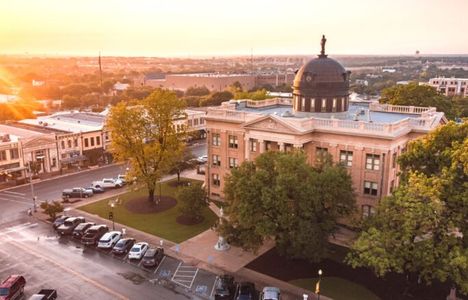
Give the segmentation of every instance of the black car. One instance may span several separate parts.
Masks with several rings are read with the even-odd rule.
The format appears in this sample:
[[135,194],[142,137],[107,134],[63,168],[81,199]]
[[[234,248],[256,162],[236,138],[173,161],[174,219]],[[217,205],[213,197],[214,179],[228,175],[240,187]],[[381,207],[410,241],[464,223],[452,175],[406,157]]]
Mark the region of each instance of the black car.
[[67,216],[60,216],[56,218],[53,223],[53,228],[56,229],[65,222],[66,219],[70,217]]
[[235,288],[234,281],[234,277],[229,275],[221,275],[218,280],[216,284],[215,289],[214,299],[217,300],[232,300],[234,297]]
[[136,241],[135,239],[131,238],[122,238],[124,239],[120,239],[114,247],[113,246],[112,252],[117,255],[121,255],[125,254],[132,248]]
[[73,238],[80,239],[81,239],[87,229],[94,225],[95,225],[95,223],[87,222],[83,223],[81,223],[77,225],[74,229],[72,234]]
[[92,190],[94,194],[100,193],[104,193],[105,192],[104,188],[100,187],[101,186],[97,186],[95,187],[91,186],[86,188],[86,189]]
[[85,218],[83,217],[70,217],[65,220],[64,223],[57,228],[57,232],[62,235],[70,235],[72,234],[74,229],[81,223],[83,223],[85,222]]
[[242,282],[237,285],[236,294],[236,300],[252,300],[256,299],[256,292],[254,283],[248,282]]
[[87,246],[96,245],[100,239],[105,233],[109,231],[108,227],[105,225],[94,225],[87,229],[83,236],[82,235],[81,242],[82,244]]
[[164,249],[160,247],[156,248],[151,248],[147,250],[143,258],[143,259],[142,263],[144,267],[148,267],[148,268],[157,266],[161,261],[164,256]]

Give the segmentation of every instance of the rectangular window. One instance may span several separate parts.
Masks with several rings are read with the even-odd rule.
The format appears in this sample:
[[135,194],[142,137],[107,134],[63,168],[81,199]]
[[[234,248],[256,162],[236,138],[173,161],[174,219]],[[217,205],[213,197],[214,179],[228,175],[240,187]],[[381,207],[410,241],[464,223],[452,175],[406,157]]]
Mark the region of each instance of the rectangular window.
[[215,146],[220,146],[221,141],[220,136],[220,134],[214,133],[212,135],[212,145]]
[[326,100],[327,99],[323,98],[321,104],[321,109],[322,111],[326,111]]
[[229,135],[229,148],[232,148],[237,149],[238,147],[238,140],[237,136],[231,135]]
[[326,148],[320,147],[316,147],[316,161],[319,162],[323,161],[324,157],[328,151],[328,149]]
[[71,148],[72,146],[72,140],[68,139],[70,140],[67,140],[68,148]]
[[10,159],[18,159],[19,157],[19,152],[17,148],[13,149],[10,149]]
[[106,131],[105,136],[106,141],[109,140],[109,133],[107,132]]
[[365,217],[369,217],[369,216],[374,214],[375,212],[375,210],[373,206],[369,205],[362,205],[362,216]]
[[238,166],[238,159],[236,158],[229,157],[229,168],[239,167]]
[[88,147],[89,145],[89,143],[88,138],[86,138],[84,139],[85,147]]
[[397,160],[397,154],[395,151],[392,155],[392,168],[396,168]]
[[188,120],[188,126],[191,127],[192,125],[192,120]]
[[202,118],[200,118],[200,125],[204,124],[204,119]]
[[193,122],[195,127],[196,126],[198,125],[198,119],[194,119]]
[[57,159],[56,158],[52,158],[52,163],[51,167],[56,167],[57,163]]
[[98,135],[96,138],[96,145],[98,145],[99,147],[100,143],[100,138]]
[[78,139],[74,139],[74,147],[78,147]]
[[91,143],[91,146],[94,146],[94,137],[91,137],[90,139]]
[[364,181],[364,194],[368,195],[377,196],[378,190],[378,184],[374,182],[366,181]]
[[249,141],[250,145],[250,151],[252,152],[256,152],[257,150],[257,141],[256,139],[252,139]]
[[353,152],[351,151],[346,151],[342,150],[341,152],[340,150],[340,161],[344,166],[348,167],[352,167],[353,156]]
[[370,154],[366,154],[366,169],[371,170],[380,170],[380,155]]
[[215,186],[220,186],[220,181],[219,174],[212,174],[212,184]]
[[336,110],[337,103],[337,99],[335,98],[333,98],[333,102],[332,106],[333,104],[332,109],[334,113]]
[[61,142],[61,148],[64,149],[65,149],[65,142],[63,139]]
[[2,161],[7,160],[6,153],[6,152],[7,151],[4,150],[0,151],[0,161]]
[[315,110],[315,98],[312,98],[311,101],[311,111],[314,112]]
[[212,155],[212,165],[215,166],[221,166],[221,163],[219,155]]

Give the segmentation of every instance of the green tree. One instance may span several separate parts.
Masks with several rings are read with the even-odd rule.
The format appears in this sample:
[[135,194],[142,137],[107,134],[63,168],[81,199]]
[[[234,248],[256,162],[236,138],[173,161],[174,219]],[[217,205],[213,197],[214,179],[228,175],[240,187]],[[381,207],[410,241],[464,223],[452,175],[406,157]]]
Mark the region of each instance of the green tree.
[[51,220],[55,220],[57,214],[63,212],[64,208],[62,204],[61,203],[57,201],[54,201],[50,203],[48,202],[42,202],[40,205],[44,212],[45,213],[49,216]]
[[172,121],[183,114],[184,102],[176,97],[174,93],[167,90],[157,89],[148,97],[140,101],[138,105],[130,106],[122,101],[111,109],[110,116],[107,124],[112,134],[111,150],[117,160],[130,162],[131,168],[129,176],[145,184],[147,188],[149,201],[154,201],[154,195],[157,183],[163,175],[167,173],[176,161],[180,159],[185,145],[183,141],[186,135],[185,131],[176,131]]
[[425,107],[436,107],[438,111],[444,112],[448,118],[453,118],[454,114],[452,102],[448,98],[443,95],[438,93],[436,89],[432,87],[412,82],[407,85],[396,85],[383,90],[379,102],[395,105],[420,106]]
[[423,279],[428,284],[435,280],[454,282],[466,295],[468,291],[468,221],[468,159],[468,122],[460,125],[451,122],[426,136],[409,144],[408,151],[401,156],[399,160],[402,171],[401,183],[394,194],[381,200],[375,215],[365,222],[362,231],[353,246],[347,261],[354,267],[367,267],[373,270],[377,275],[382,276],[390,272],[414,274]]
[[231,92],[227,91],[224,91],[220,92],[216,92],[212,94],[208,97],[206,99],[202,100],[201,106],[217,106],[222,104],[220,103],[233,99],[234,95]]
[[194,221],[199,221],[202,217],[203,209],[208,206],[207,197],[206,193],[201,183],[194,183],[190,185],[185,187],[184,187],[179,190],[177,198],[181,203],[180,209],[180,213],[185,216],[190,217]]
[[210,90],[207,87],[203,86],[201,87],[189,87],[186,92],[185,95],[188,96],[203,96],[208,95],[210,94]]
[[182,156],[177,160],[174,163],[170,171],[171,174],[177,174],[177,182],[180,183],[180,175],[184,170],[193,169],[196,164],[193,160],[194,156],[192,154],[189,150],[185,149]]
[[320,169],[316,169],[307,164],[306,155],[302,152],[285,153],[281,152],[267,152],[262,154],[253,161],[246,161],[238,168],[234,168],[226,179],[225,191],[227,222],[223,222],[218,229],[230,242],[247,250],[256,251],[266,238],[271,237],[275,239],[277,247],[282,253],[290,257],[303,258],[313,261],[318,261],[326,255],[329,235],[336,230],[338,219],[350,215],[355,209],[355,200],[350,176],[343,167],[328,164]]

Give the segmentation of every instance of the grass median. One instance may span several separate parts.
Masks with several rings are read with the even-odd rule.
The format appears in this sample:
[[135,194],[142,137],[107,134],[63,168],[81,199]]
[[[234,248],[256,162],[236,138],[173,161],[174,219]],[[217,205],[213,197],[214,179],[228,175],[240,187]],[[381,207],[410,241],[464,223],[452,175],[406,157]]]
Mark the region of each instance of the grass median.
[[[208,207],[203,210],[203,216],[204,218],[202,222],[194,225],[184,225],[177,222],[176,219],[180,215],[179,210],[180,203],[179,202],[174,206],[164,211],[158,212],[153,212],[137,213],[129,209],[126,205],[130,201],[139,198],[147,196],[147,190],[143,188],[138,190],[132,191],[119,196],[119,204],[113,208],[114,221],[121,224],[146,232],[176,243],[182,242],[210,228],[215,222],[217,217]],[[98,215],[103,218],[107,219],[111,210],[109,202],[117,197],[110,197],[78,208],[89,213]],[[165,182],[161,184],[161,195],[168,197],[177,198],[177,191],[179,188],[170,184],[176,181],[176,179]],[[181,178],[181,181],[198,182],[195,180]],[[160,190],[158,185],[156,196],[158,198]]]

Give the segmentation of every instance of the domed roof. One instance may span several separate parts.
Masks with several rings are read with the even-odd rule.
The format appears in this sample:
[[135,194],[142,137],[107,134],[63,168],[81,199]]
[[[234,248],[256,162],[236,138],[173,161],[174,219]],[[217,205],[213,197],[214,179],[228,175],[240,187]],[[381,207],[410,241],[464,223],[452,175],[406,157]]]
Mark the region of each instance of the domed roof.
[[347,96],[349,87],[349,74],[341,64],[335,60],[327,57],[325,53],[325,46],[326,40],[324,35],[321,42],[322,49],[321,53],[318,57],[311,60],[304,65],[297,71],[293,84],[294,93],[298,95],[302,95],[314,97],[334,97]]

